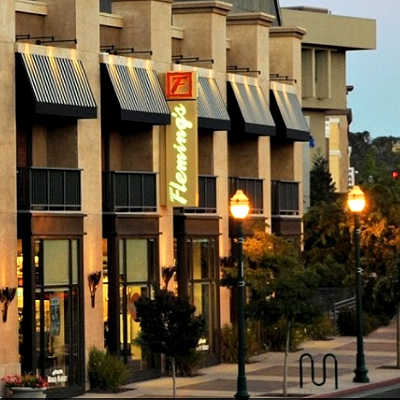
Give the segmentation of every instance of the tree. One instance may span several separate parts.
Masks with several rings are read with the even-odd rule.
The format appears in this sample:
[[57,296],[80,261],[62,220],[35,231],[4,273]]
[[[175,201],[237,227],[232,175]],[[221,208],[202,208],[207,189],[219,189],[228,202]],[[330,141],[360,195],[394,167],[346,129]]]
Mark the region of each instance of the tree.
[[166,290],[157,290],[153,299],[142,297],[135,303],[137,311],[137,317],[141,327],[141,331],[140,342],[152,352],[156,354],[163,354],[171,360],[172,370],[173,397],[176,398],[176,361],[177,357],[183,357],[189,355],[196,347],[200,338],[205,332],[205,319],[201,316],[195,316],[195,307],[189,303],[188,299],[176,296],[175,294]]
[[331,175],[329,171],[329,166],[327,160],[321,155],[317,155],[313,162],[313,167],[310,173],[310,196],[311,206],[312,206],[321,202],[330,202],[334,201],[336,197],[335,192],[335,186]]
[[[280,319],[284,320],[286,327],[286,340],[283,367],[284,371],[283,388],[283,396],[287,397],[288,354],[291,346],[290,341],[295,324],[304,323],[311,323],[313,319],[321,315],[320,311],[312,300],[316,295],[316,290],[318,286],[318,276],[311,270],[304,268],[301,259],[290,256],[280,255],[262,267],[260,264],[257,276],[257,281],[252,284],[252,295],[248,307],[249,316],[266,324],[274,324]],[[271,275],[269,270],[272,267],[275,272],[271,280]],[[265,280],[261,279],[264,271]]]
[[[286,327],[286,337],[284,361],[284,370],[283,393],[285,397],[287,393],[287,360],[290,347],[290,338],[295,324],[308,323],[321,314],[312,301],[316,294],[315,290],[318,286],[318,277],[312,269],[306,269],[299,250],[296,246],[282,238],[260,231],[256,231],[253,236],[246,239],[244,245],[246,282],[249,288],[250,296],[246,309],[247,318],[262,322],[263,326],[274,324],[283,319]],[[236,273],[235,265],[225,265],[223,282],[227,285],[234,285]]]

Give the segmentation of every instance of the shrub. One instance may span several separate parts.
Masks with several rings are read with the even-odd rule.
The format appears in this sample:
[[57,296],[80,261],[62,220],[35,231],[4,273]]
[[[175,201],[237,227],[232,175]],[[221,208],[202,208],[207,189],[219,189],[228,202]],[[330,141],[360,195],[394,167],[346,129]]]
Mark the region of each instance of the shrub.
[[93,347],[89,354],[88,371],[88,375],[91,388],[96,390],[116,392],[126,381],[128,376],[128,371],[126,365],[117,357]]
[[307,325],[306,330],[308,336],[314,340],[326,340],[330,337],[335,335],[335,328],[334,323],[326,314],[315,319],[315,321],[311,324]]
[[[337,325],[340,335],[345,336],[357,336],[358,325],[356,311],[347,309],[340,312],[337,319]],[[365,312],[363,314],[363,335],[365,336],[375,330],[382,325],[382,321],[377,317],[371,315]]]
[[[269,350],[274,351],[285,351],[286,341],[287,328],[287,324],[284,319],[280,319],[278,322],[270,326],[265,329],[265,339]],[[297,351],[301,343],[303,343],[306,339],[306,330],[303,325],[297,324],[291,329],[290,346],[290,351]]]
[[[231,363],[237,363],[238,359],[238,337],[237,328],[225,324],[221,331],[221,358],[222,362]],[[250,357],[261,352],[265,350],[265,346],[260,341],[257,337],[256,332],[256,325],[253,323],[247,323],[246,338],[246,361],[248,362]]]

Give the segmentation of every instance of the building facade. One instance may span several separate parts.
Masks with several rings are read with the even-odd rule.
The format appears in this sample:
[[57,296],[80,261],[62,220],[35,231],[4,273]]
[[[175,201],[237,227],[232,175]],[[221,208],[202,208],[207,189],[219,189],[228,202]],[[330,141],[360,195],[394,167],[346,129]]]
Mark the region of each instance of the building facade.
[[307,33],[302,39],[302,73],[303,77],[302,86],[302,101],[304,114],[309,118],[311,133],[315,145],[311,150],[311,159],[317,154],[324,156],[329,163],[329,167],[338,193],[346,193],[348,189],[349,158],[348,141],[348,132],[352,117],[352,113],[347,104],[347,94],[354,88],[346,84],[346,55],[350,51],[372,50],[376,48],[376,20],[333,15],[328,9],[308,7],[290,7],[281,9],[283,25],[298,25],[306,29]]
[[229,215],[229,199],[237,189],[243,189],[250,199],[251,209],[245,225],[248,235],[256,228],[292,237],[302,235],[304,153],[309,145],[309,129],[302,111],[302,39],[307,31],[296,26],[281,26],[278,1],[268,2],[272,15],[258,10],[244,10],[235,4],[214,1],[130,0],[49,0],[45,1],[3,0],[0,4],[0,85],[2,89],[0,142],[3,149],[0,185],[1,250],[0,289],[16,289],[16,297],[10,301],[7,321],[1,321],[0,376],[21,371],[35,371],[48,379],[51,393],[68,395],[85,391],[87,355],[93,346],[119,355],[132,370],[132,380],[160,374],[160,359],[142,351],[135,341],[140,328],[136,320],[135,301],[141,296],[151,296],[155,288],[167,286],[166,273],[177,269],[167,288],[188,297],[207,320],[207,332],[201,343],[209,363],[219,362],[219,333],[221,326],[231,323],[231,292],[219,286],[220,260],[230,255],[235,226]]

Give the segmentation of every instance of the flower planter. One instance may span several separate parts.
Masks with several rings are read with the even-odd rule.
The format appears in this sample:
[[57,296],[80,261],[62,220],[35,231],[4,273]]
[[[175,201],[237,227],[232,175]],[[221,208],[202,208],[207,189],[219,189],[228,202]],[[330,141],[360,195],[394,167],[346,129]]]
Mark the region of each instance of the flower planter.
[[20,387],[11,387],[12,393],[13,393],[11,397],[14,398],[46,398],[46,389],[48,388],[40,388]]

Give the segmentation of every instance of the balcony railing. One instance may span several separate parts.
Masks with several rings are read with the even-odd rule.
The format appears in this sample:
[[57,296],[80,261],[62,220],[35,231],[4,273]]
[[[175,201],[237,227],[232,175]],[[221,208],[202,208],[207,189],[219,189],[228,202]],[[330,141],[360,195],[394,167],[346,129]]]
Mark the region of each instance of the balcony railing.
[[216,176],[199,176],[199,206],[195,208],[185,208],[184,211],[186,213],[216,213]]
[[61,211],[77,211],[81,210],[81,170],[76,169],[44,168],[33,167],[29,168],[19,168],[17,176],[18,196],[18,210],[24,210]]
[[241,189],[248,196],[250,203],[250,209],[249,214],[263,214],[264,211],[263,206],[263,179],[254,178],[229,177],[229,188],[230,198],[233,196],[237,189]]
[[136,172],[114,171],[103,172],[103,206],[105,211],[116,212],[153,212],[157,211],[156,191],[156,174],[151,172]]
[[272,211],[272,215],[277,216],[299,215],[299,186],[298,182],[286,181],[271,181],[271,193]]

